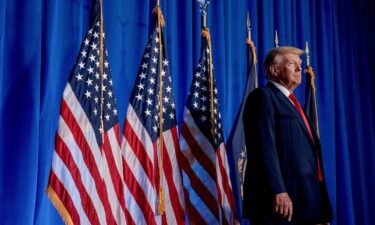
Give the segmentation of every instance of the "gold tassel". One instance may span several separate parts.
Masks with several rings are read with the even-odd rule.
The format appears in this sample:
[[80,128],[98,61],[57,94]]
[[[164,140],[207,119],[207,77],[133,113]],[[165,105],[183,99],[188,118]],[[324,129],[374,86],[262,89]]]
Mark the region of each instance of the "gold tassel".
[[102,140],[102,144],[104,144],[105,140],[104,133],[105,132],[104,127],[104,119],[103,121],[104,114],[103,110],[104,106],[103,107],[104,102],[103,98],[103,76],[104,72],[103,65],[103,52],[104,48],[103,39],[103,28],[104,24],[103,21],[102,6],[102,2],[101,0],[99,1],[100,7],[100,40],[99,53],[100,73],[100,82],[101,82],[100,86],[100,90],[101,94],[100,95],[100,104],[101,106],[100,111],[101,131]]
[[206,38],[209,43],[210,43],[210,35],[208,30],[205,26],[204,28],[203,26],[201,35],[205,38]]
[[318,137],[320,137],[319,127],[318,124],[319,124],[318,119],[317,105],[316,100],[316,93],[315,80],[315,76],[312,67],[308,66],[306,69],[306,74],[307,74],[311,77],[311,81],[310,84],[312,88],[313,94],[313,99],[315,107],[315,109],[316,109],[314,113],[315,113],[316,123],[315,121],[314,127],[317,133]]
[[165,26],[165,22],[161,8],[159,6],[155,6],[152,13],[153,13],[157,14],[158,18],[159,22],[160,20],[160,24],[163,28]]
[[210,92],[211,100],[210,98],[211,107],[211,122],[212,124],[211,131],[214,142],[216,144],[214,132],[214,103],[213,88],[213,84],[214,80],[213,80],[212,61],[212,53],[211,44],[210,35],[209,31],[207,27],[204,27],[203,26],[201,35],[205,38],[206,38],[208,43],[210,55],[210,69],[209,67],[210,75]]
[[161,216],[162,215],[165,213],[165,201],[164,192],[162,187],[161,186],[159,191],[158,206],[158,212]]
[[58,196],[49,184],[46,190],[47,195],[54,206],[60,215],[66,225],[73,225],[73,222],[69,213],[63,204]]
[[159,52],[160,56],[159,61],[159,78],[160,82],[159,87],[160,87],[159,100],[160,104],[159,108],[160,126],[160,153],[159,168],[160,180],[159,184],[158,203],[157,209],[159,214],[162,215],[165,213],[165,199],[163,187],[163,130],[162,107],[163,109],[162,100],[162,94],[163,96],[162,87],[162,58],[163,54],[162,53],[163,51],[161,43],[161,37],[162,29],[165,25],[165,20],[164,22],[163,14],[158,2],[157,6],[154,7],[153,12],[153,13],[157,14],[158,20],[158,35],[160,40],[159,43]]
[[253,42],[254,41],[251,41],[248,37],[246,41],[246,42],[250,47],[252,51],[253,59],[253,63],[256,64],[256,57],[255,46]]
[[315,77],[312,67],[308,66],[306,69],[306,74],[308,74],[311,78],[311,82],[310,84],[314,92],[315,92],[316,88],[315,87],[315,83],[314,81]]

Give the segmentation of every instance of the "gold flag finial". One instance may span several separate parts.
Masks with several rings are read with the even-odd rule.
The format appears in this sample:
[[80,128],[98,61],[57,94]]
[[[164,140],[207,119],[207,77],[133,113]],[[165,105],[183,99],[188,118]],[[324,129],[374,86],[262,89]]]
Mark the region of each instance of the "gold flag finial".
[[275,31],[275,47],[279,48],[277,47],[279,47],[278,43],[279,45],[278,33],[277,32],[277,28]]
[[305,51],[306,55],[307,67],[310,67],[310,57],[309,52],[308,41],[306,41],[306,46]]
[[250,21],[249,12],[247,12],[247,25],[248,37],[250,41],[252,40],[251,37],[251,26],[250,28],[251,24]]

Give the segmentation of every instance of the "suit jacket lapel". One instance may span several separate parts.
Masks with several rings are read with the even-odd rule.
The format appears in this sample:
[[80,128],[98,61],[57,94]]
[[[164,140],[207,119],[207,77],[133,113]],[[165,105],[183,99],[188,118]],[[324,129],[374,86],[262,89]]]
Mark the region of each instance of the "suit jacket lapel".
[[[315,141],[316,143],[319,141],[313,140],[311,139],[310,135],[306,126],[301,116],[296,108],[290,100],[275,86],[270,82],[268,82],[268,86],[269,86],[276,96],[278,98],[291,110],[297,119],[305,134],[308,138],[310,142],[314,145],[315,145],[314,141]],[[314,139],[316,139],[315,131],[311,131],[313,132]],[[309,122],[310,126],[311,128],[311,124]]]

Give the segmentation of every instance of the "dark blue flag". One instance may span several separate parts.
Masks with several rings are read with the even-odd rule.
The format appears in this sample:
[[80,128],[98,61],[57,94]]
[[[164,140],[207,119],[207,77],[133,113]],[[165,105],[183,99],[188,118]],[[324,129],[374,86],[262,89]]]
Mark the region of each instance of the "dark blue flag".
[[314,83],[315,76],[312,67],[308,66],[305,73],[306,73],[305,95],[305,97],[304,110],[308,117],[312,123],[313,127],[319,136],[318,120],[318,116],[316,104],[315,84]]
[[245,144],[244,127],[243,121],[242,119],[244,111],[245,102],[248,94],[258,86],[257,76],[256,69],[256,59],[255,48],[254,44],[251,40],[247,39],[247,44],[248,66],[247,71],[248,77],[246,89],[243,97],[241,105],[240,110],[237,115],[228,140],[227,145],[227,149],[229,161],[231,182],[236,204],[237,211],[237,215],[241,218],[241,224],[248,224],[248,220],[242,219],[243,185],[246,166],[247,160],[247,152]]

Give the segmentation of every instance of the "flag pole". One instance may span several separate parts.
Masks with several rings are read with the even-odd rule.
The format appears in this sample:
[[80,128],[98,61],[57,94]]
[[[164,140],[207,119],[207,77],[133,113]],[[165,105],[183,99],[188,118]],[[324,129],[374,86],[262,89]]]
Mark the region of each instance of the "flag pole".
[[104,99],[103,90],[104,92],[103,85],[103,76],[104,72],[103,63],[103,50],[104,46],[103,41],[103,28],[104,24],[103,24],[102,5],[102,0],[99,0],[100,10],[100,35],[100,45],[99,50],[100,76],[101,81],[100,79],[101,85],[100,83],[101,90],[101,94],[100,98],[101,104],[100,102],[101,108],[101,112],[100,117],[101,127],[102,143],[103,145],[105,141],[104,138],[104,119],[103,121],[104,114],[103,110],[104,106]]
[[249,13],[247,10],[247,24],[248,38],[251,42],[252,41],[251,34],[251,25],[250,20]]
[[307,67],[310,67],[310,57],[309,52],[308,41],[306,41],[306,46],[305,50],[307,63]]
[[255,46],[252,40],[251,35],[251,26],[249,12],[247,12],[247,30],[248,32],[247,43],[250,47],[252,52],[252,56],[254,67],[253,66],[254,70],[255,77],[254,75],[255,86],[257,89],[258,85],[258,80],[256,74],[256,57]]
[[275,47],[278,48],[279,46],[279,42],[277,29],[275,29]]
[[212,61],[212,51],[209,30],[207,27],[206,22],[207,8],[210,2],[209,0],[197,0],[200,4],[202,16],[202,36],[207,39],[208,45],[209,46],[210,66],[209,70],[210,72],[210,98],[211,118],[211,131],[213,140],[216,145],[216,142],[214,134],[214,97],[213,82],[214,82],[213,78]]
[[305,50],[306,56],[307,65],[306,72],[310,77],[310,84],[312,88],[313,94],[313,103],[315,108],[314,112],[316,120],[314,126],[315,129],[317,133],[317,136],[320,137],[319,127],[318,116],[317,108],[316,95],[316,89],[314,79],[315,81],[315,76],[312,68],[310,65],[310,54],[308,45],[308,41],[306,41],[306,46]]
[[159,147],[159,152],[160,156],[159,163],[159,182],[158,205],[158,213],[162,216],[165,212],[165,196],[163,188],[163,148],[164,144],[163,135],[163,90],[162,84],[163,86],[162,78],[163,80],[162,73],[163,70],[162,65],[163,47],[161,43],[162,41],[161,32],[162,34],[162,27],[164,27],[165,23],[162,12],[160,6],[160,0],[157,0],[157,3],[153,11],[157,16],[158,23],[159,53],[159,126]]

